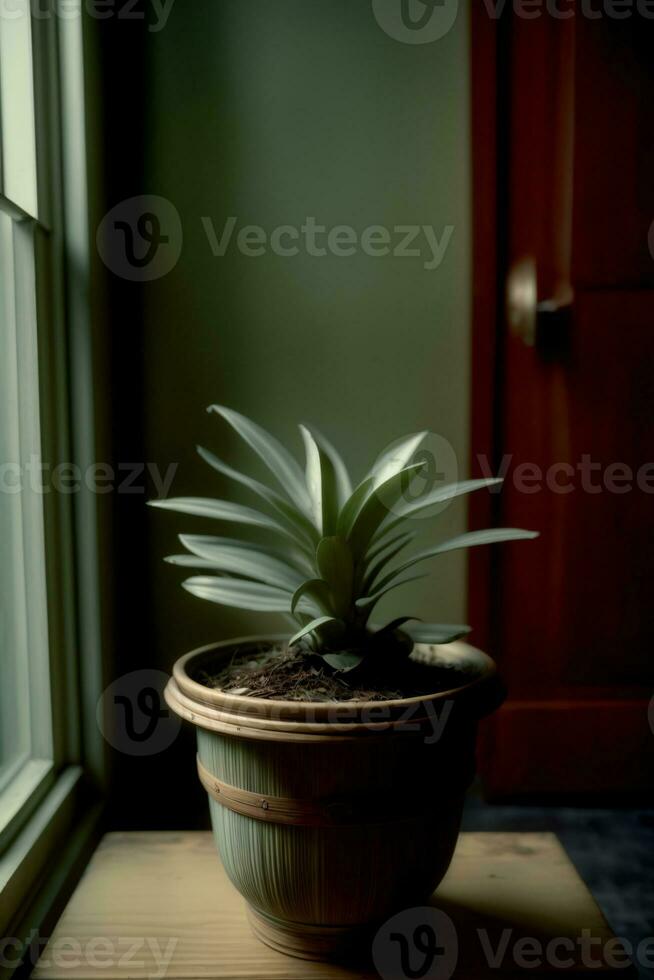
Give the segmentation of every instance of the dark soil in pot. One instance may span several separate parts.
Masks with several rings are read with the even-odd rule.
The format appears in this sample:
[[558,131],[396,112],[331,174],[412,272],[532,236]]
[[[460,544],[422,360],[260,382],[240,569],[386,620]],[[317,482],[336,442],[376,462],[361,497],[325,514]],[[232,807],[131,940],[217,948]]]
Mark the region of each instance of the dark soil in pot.
[[228,694],[303,702],[385,701],[437,693],[462,686],[471,679],[470,671],[446,664],[438,665],[422,663],[419,654],[414,653],[409,657],[395,657],[385,665],[375,664],[375,670],[358,669],[347,673],[333,672],[318,655],[310,655],[296,648],[266,645],[253,650],[251,646],[241,652],[236,648],[229,664],[216,665],[215,672],[205,663],[194,678],[200,683]]

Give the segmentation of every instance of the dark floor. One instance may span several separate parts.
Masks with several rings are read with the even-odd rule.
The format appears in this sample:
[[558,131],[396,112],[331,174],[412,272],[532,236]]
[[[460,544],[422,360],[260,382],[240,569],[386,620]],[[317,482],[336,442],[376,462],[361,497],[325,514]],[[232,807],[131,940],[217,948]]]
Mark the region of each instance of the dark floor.
[[[555,807],[499,806],[485,804],[473,794],[468,801],[464,815],[463,829],[487,831],[551,831],[557,834],[570,857],[595,897],[615,934],[637,946],[644,939],[654,937],[654,810],[626,810]],[[641,977],[654,980],[654,970],[641,963],[638,968]]]

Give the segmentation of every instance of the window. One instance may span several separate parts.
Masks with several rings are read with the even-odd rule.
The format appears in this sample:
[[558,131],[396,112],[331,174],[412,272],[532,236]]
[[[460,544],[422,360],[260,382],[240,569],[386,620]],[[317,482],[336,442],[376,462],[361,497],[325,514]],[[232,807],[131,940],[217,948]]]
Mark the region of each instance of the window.
[[[98,692],[89,685],[89,676],[99,684],[99,643],[96,619],[94,503],[81,495],[72,496],[56,476],[81,453],[88,457],[94,450],[88,419],[93,417],[90,376],[88,277],[86,191],[81,19],[60,18],[57,0],[0,2],[0,539],[3,548],[0,569],[0,912],[0,932],[6,931],[29,901],[35,881],[54,868],[63,841],[69,842],[91,797],[85,784],[88,755],[98,753],[88,716]],[[76,562],[85,576],[85,600],[75,594]],[[71,422],[78,416],[85,418],[86,430],[78,434]],[[86,706],[78,688],[86,687]],[[75,374],[75,391],[68,381]]]
[[0,539],[3,543],[0,602],[0,646],[3,651],[3,682],[0,691],[0,795],[2,801],[0,832],[5,831],[21,804],[50,770],[53,762],[52,718],[45,569],[45,541],[42,496],[30,482],[33,462],[42,458],[39,418],[38,343],[36,324],[36,277],[34,247],[34,228],[29,220],[18,221],[2,210],[0,214],[0,412]]
[[33,480],[34,468],[43,458],[40,428],[38,290],[46,276],[42,265],[51,264],[53,237],[43,218],[46,214],[45,185],[40,195],[37,176],[36,101],[34,50],[29,0],[23,0],[0,17],[0,118],[2,150],[0,176],[0,342],[0,532],[5,560],[1,571],[0,618],[0,642],[3,653],[3,682],[0,695],[0,842],[16,824],[16,818],[51,770],[54,762],[45,562],[46,564],[43,497]]

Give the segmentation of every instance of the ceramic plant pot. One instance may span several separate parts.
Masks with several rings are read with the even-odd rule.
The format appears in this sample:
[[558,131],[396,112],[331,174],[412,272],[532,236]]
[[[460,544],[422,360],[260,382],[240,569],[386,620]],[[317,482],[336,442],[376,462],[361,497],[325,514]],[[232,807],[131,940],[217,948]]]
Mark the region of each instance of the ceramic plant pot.
[[214,835],[226,872],[247,903],[253,932],[265,943],[288,954],[313,959],[337,958],[368,939],[376,927],[396,910],[425,903],[448,870],[457,840],[465,792],[474,774],[477,720],[500,704],[503,695],[492,659],[464,643],[419,647],[414,654],[427,662],[450,663],[466,671],[465,683],[455,689],[427,696],[386,702],[306,703],[267,700],[221,693],[197,682],[209,662],[214,667],[238,651],[280,641],[281,637],[250,637],[201,648],[178,660],[165,694],[168,706],[197,727],[199,776],[208,793]]

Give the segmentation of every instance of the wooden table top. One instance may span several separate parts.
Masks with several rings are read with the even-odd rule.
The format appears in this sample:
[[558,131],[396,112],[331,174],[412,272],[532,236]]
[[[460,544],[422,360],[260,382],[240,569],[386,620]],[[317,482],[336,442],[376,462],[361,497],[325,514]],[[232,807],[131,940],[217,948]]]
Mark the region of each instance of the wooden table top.
[[[211,834],[199,832],[155,833],[111,833],[103,838],[32,975],[37,980],[119,980],[164,977],[174,980],[358,980],[400,980],[407,975],[392,965],[398,940],[380,939],[376,953],[376,966],[344,967],[289,958],[260,944],[249,932],[244,903],[224,874]],[[548,973],[557,976],[564,972],[601,972],[625,960],[594,900],[554,835],[537,833],[463,833],[451,867],[432,904],[452,925],[453,946],[422,975],[433,980]],[[408,921],[409,937],[420,923],[420,912],[411,912]],[[412,949],[413,970],[427,961]]]

